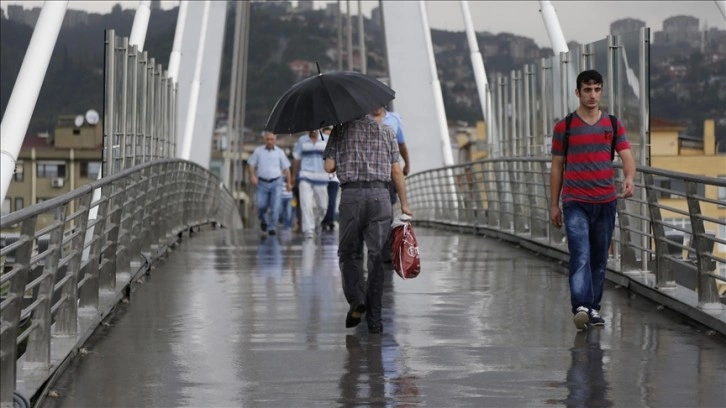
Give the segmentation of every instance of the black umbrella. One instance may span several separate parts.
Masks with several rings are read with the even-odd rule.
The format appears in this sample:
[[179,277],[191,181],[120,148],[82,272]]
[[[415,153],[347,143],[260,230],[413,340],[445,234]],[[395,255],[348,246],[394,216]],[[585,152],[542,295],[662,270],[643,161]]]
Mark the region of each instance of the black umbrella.
[[284,93],[277,102],[268,119],[265,129],[277,134],[285,134],[318,129],[326,126],[338,124],[359,118],[377,108],[385,105],[395,97],[395,91],[376,79],[356,72],[332,72],[319,74],[305,79],[295,84]]

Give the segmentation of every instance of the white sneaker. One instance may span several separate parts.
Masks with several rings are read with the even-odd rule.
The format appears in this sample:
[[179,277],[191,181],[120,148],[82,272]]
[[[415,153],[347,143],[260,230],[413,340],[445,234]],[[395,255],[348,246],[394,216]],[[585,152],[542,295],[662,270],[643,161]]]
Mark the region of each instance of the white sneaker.
[[583,306],[579,306],[576,310],[573,320],[575,325],[578,330],[583,330],[587,329],[590,318],[588,308]]

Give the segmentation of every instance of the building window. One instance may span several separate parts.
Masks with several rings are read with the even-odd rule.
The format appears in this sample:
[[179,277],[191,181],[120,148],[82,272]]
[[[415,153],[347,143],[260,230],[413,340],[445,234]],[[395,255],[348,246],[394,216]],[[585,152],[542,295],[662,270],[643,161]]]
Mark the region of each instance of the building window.
[[[720,223],[718,226],[717,237],[721,240],[726,240],[726,218],[721,218],[720,221],[719,219]],[[718,252],[722,252],[720,253],[726,252],[726,244],[719,243],[718,246]]]
[[36,204],[37,204],[41,203],[50,199],[51,198],[44,198],[38,197],[36,200]]
[[7,197],[6,197],[3,202],[2,205],[1,212],[0,210],[2,216],[4,216],[10,213],[11,211],[11,199]]
[[24,207],[24,199],[21,197],[16,197],[15,200],[15,211],[19,211],[23,209]]
[[[654,176],[654,183],[656,186],[669,191],[657,191],[657,198],[671,198],[675,199],[682,198],[686,198],[686,182],[681,179],[664,177]],[[697,185],[696,196],[705,197],[705,185],[702,183],[698,183]]]
[[[664,231],[666,236],[673,235],[683,235],[683,243],[688,243],[690,239],[691,225],[690,219],[686,218],[663,218],[664,227]],[[682,229],[689,232],[684,232],[679,230]],[[679,229],[673,228],[674,227],[678,227]]]
[[15,165],[14,180],[14,181],[19,182],[23,182],[24,180],[24,163],[22,160],[18,160]]
[[[726,207],[726,187],[722,187],[718,186],[718,192],[717,199],[719,203],[719,207]],[[726,175],[718,175],[719,179],[726,181]]]
[[65,173],[66,167],[65,163],[51,162],[39,162],[37,165],[37,176],[40,178],[65,178]]
[[102,163],[100,162],[90,161],[92,162],[80,162],[80,176],[83,177],[93,179],[97,179],[101,168]]

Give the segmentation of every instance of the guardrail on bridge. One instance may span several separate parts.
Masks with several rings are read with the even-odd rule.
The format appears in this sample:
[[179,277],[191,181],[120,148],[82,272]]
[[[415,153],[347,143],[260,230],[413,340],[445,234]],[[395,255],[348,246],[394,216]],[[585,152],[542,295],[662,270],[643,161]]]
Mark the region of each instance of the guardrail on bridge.
[[[630,288],[726,335],[726,237],[722,235],[726,228],[726,203],[718,200],[718,190],[726,188],[726,180],[674,172],[647,167],[637,167],[636,188],[646,190],[646,200],[639,193],[627,200],[618,199],[618,214],[612,249],[608,265],[608,279]],[[569,258],[564,232],[551,226],[549,218],[549,158],[510,158],[484,160],[417,173],[406,178],[409,204],[418,222],[431,225],[457,228],[503,239],[563,261]],[[621,165],[615,165],[619,183],[622,178]],[[706,216],[720,211],[724,217]]]
[[[234,199],[214,174],[192,162],[172,159],[165,159],[146,163],[124,170],[63,195],[10,214],[0,219],[0,229],[4,232],[20,229],[15,239],[5,238],[0,253],[3,263],[0,278],[0,405],[12,407],[14,391],[29,397],[36,396],[50,377],[72,356],[119,301],[128,295],[129,285],[180,240],[182,233],[202,224],[213,223],[238,228],[241,223]],[[92,199],[95,188],[101,190],[100,199]],[[97,208],[98,214],[89,220],[89,213]]]

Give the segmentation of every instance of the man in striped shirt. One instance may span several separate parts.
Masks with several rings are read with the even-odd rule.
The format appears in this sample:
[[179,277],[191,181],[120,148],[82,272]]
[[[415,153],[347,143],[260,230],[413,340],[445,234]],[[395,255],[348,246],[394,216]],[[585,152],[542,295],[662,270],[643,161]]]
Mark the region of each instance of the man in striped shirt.
[[[573,317],[576,327],[581,330],[591,326],[603,326],[605,322],[599,313],[601,305],[609,248],[614,228],[617,198],[611,152],[613,146],[623,162],[624,178],[620,197],[627,198],[633,196],[634,188],[635,162],[622,124],[617,120],[615,134],[610,116],[600,110],[603,82],[602,75],[592,69],[578,74],[576,94],[581,103],[570,119],[569,133],[566,119],[560,120],[554,127],[552,145],[552,161],[550,179],[550,218],[554,227],[561,228],[564,222],[570,255],[569,270],[569,279]],[[561,195],[563,205],[564,219],[559,204]]]
[[293,148],[293,173],[299,189],[299,203],[301,210],[301,228],[305,238],[309,239],[313,238],[316,227],[322,221],[328,206],[328,196],[327,187],[331,176],[324,170],[323,157],[327,141],[321,139],[317,130],[310,130],[307,135],[302,135]]

